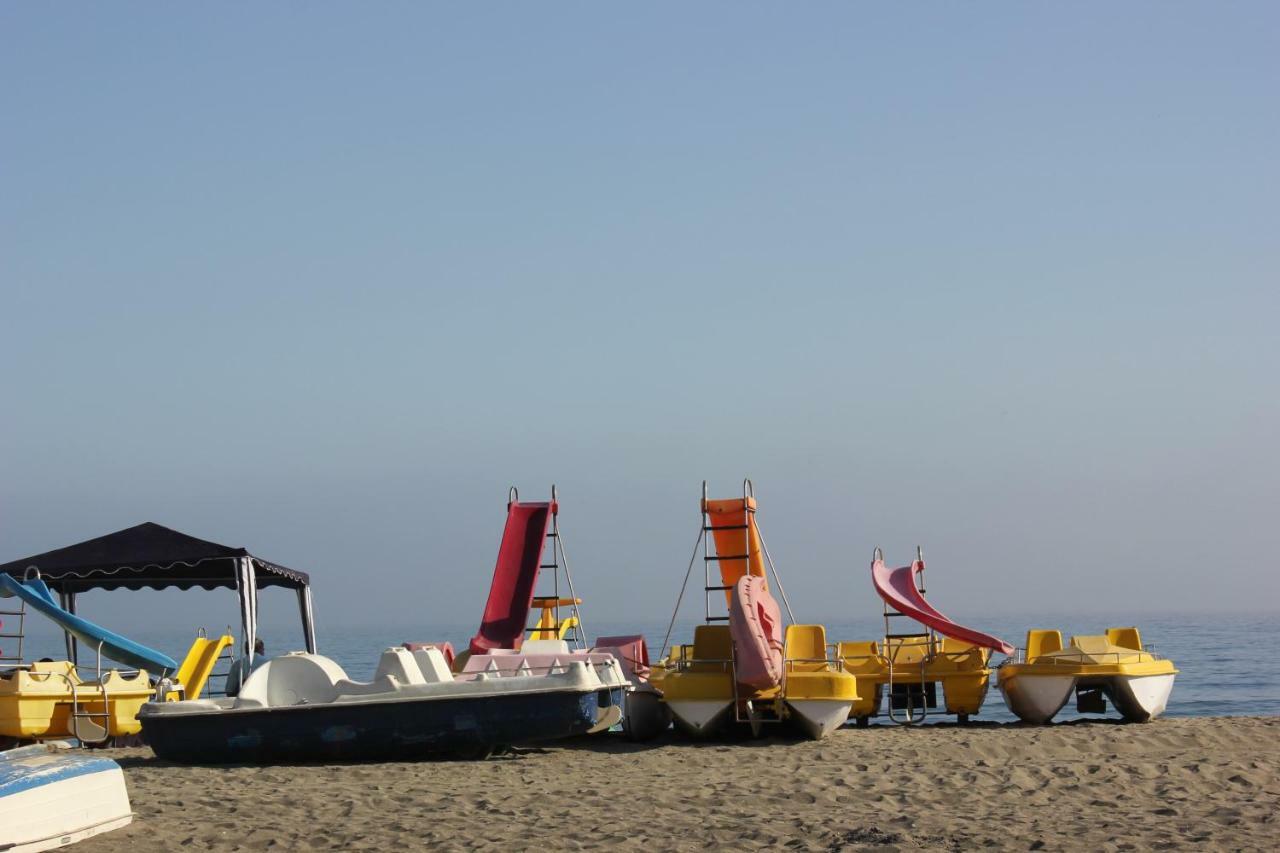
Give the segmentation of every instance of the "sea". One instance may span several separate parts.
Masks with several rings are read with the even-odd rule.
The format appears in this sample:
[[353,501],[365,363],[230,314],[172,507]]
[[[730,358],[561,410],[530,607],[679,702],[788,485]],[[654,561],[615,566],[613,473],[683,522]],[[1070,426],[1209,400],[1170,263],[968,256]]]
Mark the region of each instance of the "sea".
[[[1147,648],[1174,661],[1179,671],[1167,711],[1168,716],[1280,715],[1280,659],[1269,652],[1280,646],[1280,614],[1184,614],[1143,615],[1137,623]],[[322,622],[317,629],[318,652],[337,661],[352,679],[370,680],[382,649],[404,642],[449,641],[458,649],[465,648],[476,624],[325,626]],[[1067,635],[1102,633],[1107,626],[1136,624],[1132,616],[1111,619],[1095,614],[1069,615],[967,617],[962,622],[1023,647],[1027,628],[1057,628]],[[586,637],[644,634],[654,658],[668,635],[668,621],[594,622],[584,610]],[[63,635],[35,615],[28,616],[24,657],[29,661],[46,657],[66,659]],[[180,660],[193,639],[192,630],[111,627],[115,630]],[[878,616],[825,622],[828,641],[878,639],[885,631],[883,618]],[[300,631],[270,626],[261,632],[269,655],[301,647]],[[1011,723],[1015,718],[1006,708],[992,678],[992,688],[977,719]],[[681,621],[672,626],[666,644],[691,642],[695,621]],[[1056,719],[1069,720],[1076,716],[1071,702]],[[81,651],[81,665],[94,666],[91,656]],[[0,646],[13,650],[12,640],[0,639]],[[954,718],[939,715],[930,719],[946,721]]]

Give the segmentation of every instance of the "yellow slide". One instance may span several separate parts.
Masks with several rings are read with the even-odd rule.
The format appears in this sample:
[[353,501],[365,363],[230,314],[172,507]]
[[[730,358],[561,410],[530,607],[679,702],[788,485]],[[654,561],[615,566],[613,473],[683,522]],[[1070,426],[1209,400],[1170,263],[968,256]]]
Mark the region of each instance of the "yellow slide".
[[230,633],[214,638],[207,637],[202,634],[196,638],[177,671],[176,680],[182,687],[182,691],[171,691],[166,697],[169,701],[198,699],[203,691],[216,664],[224,651],[233,644],[234,640]]

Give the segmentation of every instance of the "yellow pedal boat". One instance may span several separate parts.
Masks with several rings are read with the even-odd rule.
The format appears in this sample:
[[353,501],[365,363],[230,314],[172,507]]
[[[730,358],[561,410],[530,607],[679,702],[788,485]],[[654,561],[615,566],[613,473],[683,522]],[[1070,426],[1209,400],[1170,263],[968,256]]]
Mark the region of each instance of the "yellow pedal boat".
[[1138,629],[1134,627],[1108,628],[1105,635],[1073,636],[1065,647],[1059,630],[1032,630],[1028,632],[1025,651],[999,668],[998,685],[1010,710],[1026,723],[1048,723],[1074,694],[1077,698],[1077,709],[1083,713],[1105,713],[1108,698],[1127,722],[1146,722],[1164,712],[1178,671],[1172,661],[1159,657],[1143,647]]

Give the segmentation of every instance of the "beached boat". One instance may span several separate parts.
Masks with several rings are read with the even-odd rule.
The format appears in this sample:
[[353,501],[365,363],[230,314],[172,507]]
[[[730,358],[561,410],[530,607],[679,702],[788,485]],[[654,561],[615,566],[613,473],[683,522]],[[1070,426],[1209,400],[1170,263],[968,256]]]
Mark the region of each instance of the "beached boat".
[[[939,713],[955,715],[962,724],[979,712],[989,688],[992,670],[989,664],[991,653],[1012,654],[1013,647],[999,638],[955,623],[930,604],[924,597],[923,573],[926,568],[921,549],[917,547],[917,559],[907,567],[888,568],[878,547],[873,553],[871,576],[873,586],[883,602],[884,634],[880,641],[849,641],[837,643],[837,653],[848,671],[857,675],[861,696],[850,711],[859,726],[867,726],[871,717],[880,715],[885,691],[889,693],[887,712],[891,721],[902,724],[920,723],[929,715]],[[920,624],[921,629],[893,630],[893,619],[906,617]]]
[[143,737],[160,758],[189,763],[261,763],[322,760],[392,760],[438,756],[485,757],[498,747],[541,742],[586,733],[616,723],[621,714],[619,706],[626,681],[616,661],[574,661],[551,667],[532,666],[528,660],[488,661],[484,670],[455,678],[438,647],[393,648],[383,651],[372,683],[351,681],[339,665],[326,657],[298,652],[272,658],[252,672],[235,698],[148,703],[139,711]]
[[1032,630],[1028,632],[1025,650],[999,668],[998,683],[1007,705],[1025,723],[1048,723],[1075,694],[1080,713],[1105,713],[1108,698],[1127,722],[1146,722],[1164,712],[1178,671],[1172,662],[1144,649],[1137,627],[1108,628],[1105,635],[1073,636],[1065,647],[1059,630]]
[[129,824],[132,814],[122,771],[117,762],[49,745],[36,745],[0,752],[0,849],[12,853],[30,853],[62,847]]
[[[598,637],[593,645],[586,644],[580,606],[583,600],[576,595],[563,546],[557,489],[552,485],[550,502],[521,502],[516,488],[509,489],[506,521],[481,625],[464,652],[451,662],[456,673],[469,674],[494,666],[505,667],[517,655],[545,666],[579,660],[595,665],[609,656],[617,661],[627,681],[620,724],[624,734],[635,740],[650,739],[670,727],[671,715],[649,680],[650,667],[646,641],[642,635]],[[535,595],[539,582],[549,594]]]
[[[745,482],[742,499],[709,500],[703,483],[702,528],[703,565],[719,564],[719,584],[712,584],[709,567],[704,573],[706,624],[695,627],[694,643],[674,646],[660,667],[656,667],[653,681],[681,730],[695,737],[715,737],[738,729],[758,735],[769,724],[789,723],[811,738],[823,738],[847,721],[853,703],[858,700],[857,679],[830,653],[822,625],[790,624],[784,631],[781,609],[771,595],[766,576],[767,554],[755,520],[756,504],[749,480]],[[725,595],[727,616],[713,616],[711,601]],[[714,541],[715,557],[707,553],[707,539]]]

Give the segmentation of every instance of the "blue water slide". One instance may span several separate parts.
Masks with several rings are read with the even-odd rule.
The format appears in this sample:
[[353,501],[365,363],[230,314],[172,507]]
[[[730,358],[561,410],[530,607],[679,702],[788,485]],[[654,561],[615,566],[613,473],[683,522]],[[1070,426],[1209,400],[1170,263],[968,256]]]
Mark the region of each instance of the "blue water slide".
[[101,643],[102,657],[161,676],[175,672],[179,665],[170,657],[112,632],[61,608],[44,582],[36,577],[21,581],[8,574],[0,573],[0,597],[18,597],[74,637],[87,648],[96,651]]

